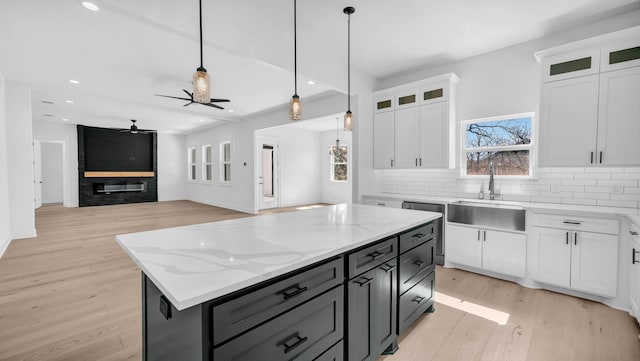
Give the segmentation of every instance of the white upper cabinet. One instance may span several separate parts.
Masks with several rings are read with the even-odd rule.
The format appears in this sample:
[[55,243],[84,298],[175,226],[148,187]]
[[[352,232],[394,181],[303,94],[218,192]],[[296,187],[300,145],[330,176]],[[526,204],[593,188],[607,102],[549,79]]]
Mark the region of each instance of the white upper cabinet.
[[[541,59],[542,71],[542,81],[540,107],[539,166],[640,166],[640,124],[637,120],[640,113],[640,42],[640,26],[603,38],[583,41],[536,54]],[[565,48],[573,49],[581,45],[579,50],[565,50]]]
[[454,73],[441,76],[381,91],[374,95],[374,168],[381,169],[396,168],[400,169],[421,168],[442,168],[453,167],[455,123],[454,110],[454,94],[455,85],[459,79]]

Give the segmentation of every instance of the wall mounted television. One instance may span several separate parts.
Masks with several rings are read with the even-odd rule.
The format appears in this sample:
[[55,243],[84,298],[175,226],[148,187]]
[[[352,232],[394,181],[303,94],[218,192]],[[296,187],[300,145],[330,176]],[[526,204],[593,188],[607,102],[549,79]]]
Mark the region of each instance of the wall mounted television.
[[82,131],[84,147],[84,171],[127,172],[154,171],[154,133],[141,133],[133,134],[129,132],[112,129],[82,126]]

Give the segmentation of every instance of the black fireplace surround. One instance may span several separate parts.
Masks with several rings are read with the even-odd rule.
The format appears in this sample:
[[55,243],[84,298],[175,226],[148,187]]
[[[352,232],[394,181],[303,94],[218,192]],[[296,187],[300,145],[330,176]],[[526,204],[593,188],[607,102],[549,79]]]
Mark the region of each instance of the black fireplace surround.
[[79,199],[79,206],[90,206],[148,202],[157,202],[157,133],[140,133],[134,134],[125,131],[77,125],[78,143]]

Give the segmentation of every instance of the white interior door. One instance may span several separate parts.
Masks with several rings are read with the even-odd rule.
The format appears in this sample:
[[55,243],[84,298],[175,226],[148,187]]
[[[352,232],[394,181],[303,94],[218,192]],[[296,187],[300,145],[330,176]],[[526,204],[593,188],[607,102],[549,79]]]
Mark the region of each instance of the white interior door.
[[42,165],[41,148],[41,144],[39,140],[34,140],[33,146],[34,160],[34,208],[37,209],[42,206]]
[[280,206],[279,172],[278,149],[278,143],[276,139],[262,138],[258,138],[258,153],[256,158],[258,159],[258,185],[256,195],[259,200],[259,209],[275,208]]
[[45,205],[52,204],[63,204],[64,195],[63,186],[63,144],[59,142],[40,141],[41,155],[41,180],[40,184],[41,192],[41,203]]

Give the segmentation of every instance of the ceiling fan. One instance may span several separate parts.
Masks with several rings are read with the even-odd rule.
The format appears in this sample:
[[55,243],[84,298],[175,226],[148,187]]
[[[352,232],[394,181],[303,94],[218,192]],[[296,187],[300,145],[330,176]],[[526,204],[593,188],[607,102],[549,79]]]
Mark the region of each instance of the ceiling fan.
[[230,100],[226,99],[218,99],[210,98],[210,102],[201,102],[194,100],[193,93],[190,92],[184,89],[182,89],[184,93],[185,93],[190,97],[188,98],[180,97],[164,95],[156,94],[156,96],[182,100],[188,101],[189,102],[183,105],[186,106],[196,103],[212,107],[219,109],[223,109],[225,108],[213,103],[224,102],[230,102]]
[[145,134],[154,133],[157,131],[153,130],[139,129],[136,124],[136,120],[132,119],[131,121],[132,123],[130,127],[129,128],[121,129],[116,129],[117,131],[129,133],[134,134]]
[[189,101],[183,106],[187,106],[193,103],[196,103],[219,109],[223,109],[225,108],[213,103],[224,102],[228,102],[231,100],[225,99],[214,99],[210,98],[210,79],[206,69],[203,66],[203,58],[202,13],[202,0],[199,0],[200,40],[200,64],[193,76],[193,92],[190,92],[184,89],[183,90],[190,98],[185,98],[156,94],[156,96],[160,96],[170,98]]

